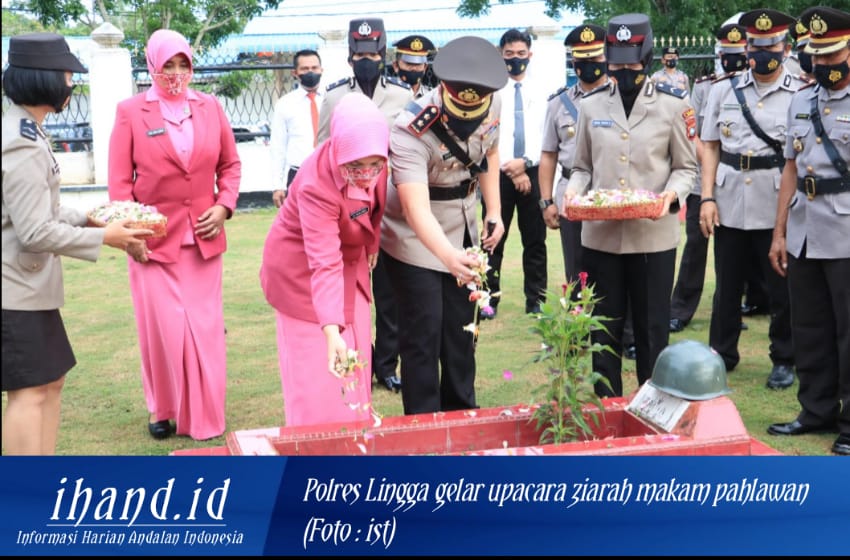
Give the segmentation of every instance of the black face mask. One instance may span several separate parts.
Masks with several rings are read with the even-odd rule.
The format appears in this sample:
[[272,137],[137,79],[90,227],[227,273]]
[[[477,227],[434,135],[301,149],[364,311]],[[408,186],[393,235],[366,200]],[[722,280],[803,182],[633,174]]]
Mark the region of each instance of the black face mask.
[[486,112],[480,117],[470,120],[461,119],[454,117],[449,112],[445,112],[448,118],[446,123],[449,129],[456,134],[461,141],[466,141],[481,124],[488,114]]
[[322,75],[321,73],[309,72],[302,74],[298,77],[302,87],[307,88],[313,88],[318,85]]
[[755,62],[754,73],[764,75],[770,74],[780,68],[783,60],[783,52],[761,51],[749,52],[749,58]]
[[739,54],[725,54],[721,55],[721,64],[724,72],[728,73],[740,71],[746,69],[747,59],[746,54],[741,53]]
[[412,86],[415,86],[421,80],[425,73],[424,71],[415,71],[405,70],[399,69],[397,73],[399,78],[406,83]]
[[516,57],[514,58],[504,59],[507,66],[507,70],[509,74],[513,76],[517,76],[525,72],[528,66],[529,62],[529,58],[520,58]]
[[813,73],[816,81],[822,87],[826,89],[830,89],[847,77],[850,72],[850,66],[846,60],[840,63],[831,65],[816,64],[813,69]]
[[354,76],[361,86],[364,84],[374,84],[380,76],[382,68],[382,62],[373,60],[366,58],[362,58],[353,62],[353,68]]
[[629,95],[638,91],[643,83],[644,74],[642,70],[636,70],[625,68],[608,72],[617,82],[619,91],[625,95]]
[[607,63],[603,62],[579,61],[574,61],[574,67],[580,80],[589,84],[595,82],[607,73]]
[[666,60],[665,63],[666,67],[671,68],[676,68],[677,66],[678,60],[674,59],[669,59],[671,60]]
[[76,85],[67,86],[66,84],[64,91],[64,93],[61,98],[63,100],[54,105],[53,107],[56,113],[61,113],[70,103],[70,99],[76,87]]
[[810,54],[803,52],[798,52],[798,58],[801,70],[806,73],[812,74],[813,68],[812,57]]

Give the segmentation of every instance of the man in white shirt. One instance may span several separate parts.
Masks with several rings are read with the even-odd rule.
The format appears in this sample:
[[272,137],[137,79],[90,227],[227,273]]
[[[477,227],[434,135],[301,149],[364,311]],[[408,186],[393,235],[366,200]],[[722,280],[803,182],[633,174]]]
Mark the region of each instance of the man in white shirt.
[[[540,195],[538,171],[548,94],[540,85],[527,78],[527,69],[532,55],[530,34],[516,29],[508,29],[500,39],[500,49],[510,79],[499,92],[502,102],[500,123],[499,142],[501,216],[504,224],[505,234],[489,258],[488,287],[493,295],[501,292],[500,273],[505,245],[515,209],[523,248],[522,263],[523,267],[525,312],[538,313],[547,287],[547,260],[546,243],[547,229],[539,207]],[[488,307],[479,314],[481,319],[494,319],[501,298],[493,296]],[[487,216],[485,206],[482,215]],[[515,102],[520,98],[521,106]]]
[[314,150],[318,128],[319,112],[325,94],[318,89],[322,73],[321,59],[318,53],[312,50],[302,50],[295,53],[292,74],[299,84],[296,88],[281,97],[275,105],[274,114],[271,124],[270,137],[273,189],[273,201],[276,207],[280,207],[285,199],[287,189],[301,163]]

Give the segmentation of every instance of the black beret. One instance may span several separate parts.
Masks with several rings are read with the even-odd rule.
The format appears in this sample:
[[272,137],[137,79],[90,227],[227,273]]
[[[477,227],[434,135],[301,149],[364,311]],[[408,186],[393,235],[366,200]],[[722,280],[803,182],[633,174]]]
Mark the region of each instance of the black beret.
[[88,71],[81,63],[77,57],[72,54],[64,37],[53,33],[40,32],[19,35],[10,38],[8,57],[9,65],[21,68],[67,71],[75,73],[87,73]]

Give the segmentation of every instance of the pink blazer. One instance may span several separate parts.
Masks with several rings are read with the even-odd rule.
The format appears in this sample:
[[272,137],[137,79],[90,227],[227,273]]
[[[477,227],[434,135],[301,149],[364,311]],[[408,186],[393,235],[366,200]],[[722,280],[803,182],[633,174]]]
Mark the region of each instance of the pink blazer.
[[347,186],[340,189],[330,180],[322,180],[320,174],[300,173],[314,163],[318,152],[328,147],[326,142],[307,160],[289,189],[287,199],[273,222],[265,243],[260,274],[261,284],[267,301],[281,313],[321,325],[336,324],[342,327],[353,322],[355,290],[359,290],[371,301],[370,272],[366,258],[367,254],[377,253],[380,240],[380,226],[386,198],[387,178],[385,168],[372,192],[372,200],[365,201],[349,197]]
[[[194,130],[194,144],[188,168],[183,165],[167,134],[158,101],[147,101],[145,93],[141,93],[119,103],[110,142],[108,175],[110,200],[132,200],[154,206],[168,218],[167,237],[147,240],[151,260],[169,263],[177,260],[181,242],[203,212],[216,203],[226,207],[231,215],[236,206],[241,175],[241,166],[232,129],[216,97],[196,91],[198,99],[189,99]],[[223,232],[211,240],[194,237],[202,256],[207,259],[226,251],[226,238]]]

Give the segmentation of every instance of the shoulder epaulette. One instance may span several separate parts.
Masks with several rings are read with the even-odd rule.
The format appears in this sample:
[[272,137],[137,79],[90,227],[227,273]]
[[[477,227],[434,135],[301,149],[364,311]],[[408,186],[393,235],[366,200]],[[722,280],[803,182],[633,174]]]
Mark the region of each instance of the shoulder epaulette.
[[597,93],[603,91],[610,88],[611,96],[616,91],[615,82],[610,80],[593,89],[589,91],[582,94],[582,97],[585,98]]
[[561,94],[563,92],[567,90],[569,88],[566,86],[564,86],[560,88],[555,92],[549,96],[548,95],[547,101],[550,101]]
[[706,81],[712,80],[712,81],[716,79],[716,75],[713,73],[708,75],[702,76],[700,78],[696,79],[694,83],[702,83]]
[[405,89],[411,89],[411,87],[408,83],[404,82],[398,78],[390,76],[385,77],[385,82],[401,87]]
[[419,112],[413,118],[408,125],[408,129],[418,137],[425,133],[439,118],[440,114],[440,108],[432,104],[426,106]]
[[326,91],[330,91],[349,82],[350,78],[343,78],[327,86]]
[[731,73],[726,73],[720,76],[715,78],[712,82],[713,83],[717,83],[730,78],[739,74],[739,72],[729,72]]
[[20,122],[20,135],[23,137],[33,141],[36,141],[38,137],[38,129],[37,124],[33,120],[26,118],[22,118]]
[[657,82],[655,85],[655,89],[660,92],[677,97],[682,99],[686,97],[688,94],[687,90],[675,87],[665,82]]
[[799,91],[804,90],[815,86],[817,85],[817,81],[809,81],[802,86],[796,91]]

